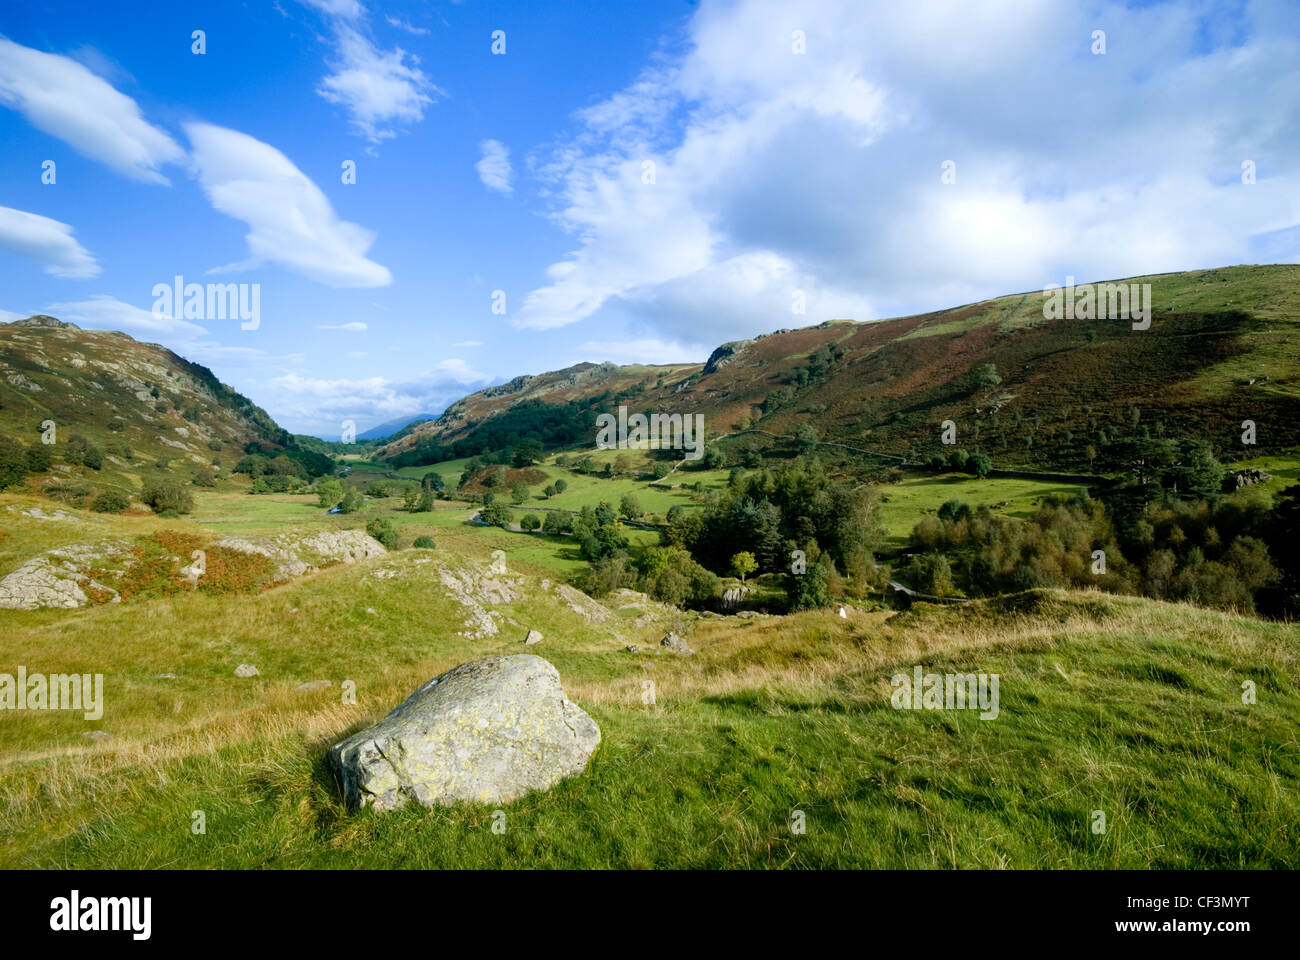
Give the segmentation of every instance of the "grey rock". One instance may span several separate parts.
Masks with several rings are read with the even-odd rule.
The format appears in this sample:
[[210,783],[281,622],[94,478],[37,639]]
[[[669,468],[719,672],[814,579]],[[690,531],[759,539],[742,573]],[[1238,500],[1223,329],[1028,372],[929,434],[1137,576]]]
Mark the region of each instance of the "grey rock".
[[260,675],[260,672],[256,666],[248,664],[239,664],[234,671],[235,676],[241,678],[249,678]]
[[294,688],[296,692],[305,692],[332,687],[332,681],[327,679],[316,680],[303,683]]
[[541,642],[543,639],[543,635],[538,631],[534,629],[530,629],[525,639],[525,645],[532,645]]
[[660,642],[661,647],[665,648],[679,655],[692,655],[695,651],[689,647],[684,639],[672,633],[668,633]]
[[160,673],[162,674],[155,675],[153,679],[160,679],[173,680],[178,679],[178,676],[174,673]]
[[454,668],[423,685],[379,723],[335,745],[328,753],[349,809],[391,810],[413,800],[429,808],[467,801],[498,804],[508,802],[531,791],[550,788],[564,778],[581,773],[601,740],[597,723],[566,697],[557,671],[550,663],[531,654],[476,659]]

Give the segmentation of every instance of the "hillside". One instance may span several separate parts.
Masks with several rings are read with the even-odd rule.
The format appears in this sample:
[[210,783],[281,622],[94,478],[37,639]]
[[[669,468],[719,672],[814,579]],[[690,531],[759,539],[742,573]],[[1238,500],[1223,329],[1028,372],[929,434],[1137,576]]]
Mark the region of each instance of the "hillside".
[[[1042,291],[1022,293],[923,315],[872,322],[833,321],[720,345],[704,364],[656,366],[581,363],[561,371],[523,376],[467,396],[450,406],[440,418],[379,449],[380,458],[473,437],[523,405],[605,412],[627,403],[631,411],[702,413],[712,437],[751,427],[788,435],[801,423],[811,422],[822,438],[919,460],[940,450],[939,429],[944,419],[956,422],[960,445],[989,454],[997,465],[1085,469],[1102,430],[1111,436],[1145,426],[1154,434],[1204,437],[1228,460],[1240,455],[1241,422],[1251,418],[1258,426],[1257,455],[1300,444],[1300,265],[1234,267],[1131,278],[1124,283],[1151,283],[1151,328],[1135,331],[1128,320],[1044,319]],[[976,386],[974,374],[992,363],[1000,383]]]
[[[337,567],[237,600],[201,592],[67,610],[0,611],[12,663],[106,674],[104,717],[89,722],[68,711],[22,711],[0,724],[0,865],[8,867],[592,867],[1227,868],[1288,866],[1300,855],[1293,720],[1300,711],[1295,627],[1180,605],[1087,592],[1035,591],[958,607],[739,617],[679,613],[626,590],[602,605],[561,588],[550,571],[522,559],[516,535],[464,526],[465,508],[438,506],[438,550],[405,550]],[[494,835],[490,805],[349,816],[324,759],[328,746],[382,716],[420,683],[469,658],[521,651],[528,628],[545,634],[537,651],[559,669],[569,696],[598,721],[604,739],[586,774],[506,806],[509,830]],[[915,667],[1001,675],[999,716],[890,709],[891,677]],[[11,539],[29,539],[55,527],[69,539],[138,534],[139,520],[87,514],[56,524],[5,509]],[[668,629],[688,636],[693,656],[668,655],[657,644]],[[488,583],[490,551],[509,547],[508,573]],[[302,505],[296,529],[338,522]],[[795,835],[788,825],[796,809],[807,815],[807,834]],[[261,675],[245,680],[232,674],[237,663],[255,664]],[[1258,684],[1258,703],[1242,703],[1242,680]],[[193,811],[205,811],[206,835],[191,834]],[[356,705],[339,702],[344,680],[355,683]],[[200,523],[180,518],[169,526],[194,534]],[[1104,835],[1092,832],[1096,809],[1108,817]],[[31,501],[3,493],[0,504],[22,508]],[[283,528],[248,522],[246,534]]]
[[205,468],[216,462],[228,469],[243,453],[245,443],[286,444],[289,436],[259,407],[218,380],[206,367],[188,361],[160,345],[139,342],[125,333],[84,329],[42,314],[0,325],[0,432],[29,444],[40,443],[43,422],[54,421],[57,452],[70,436],[82,435],[105,453],[105,474],[134,471],[137,464],[163,459]]

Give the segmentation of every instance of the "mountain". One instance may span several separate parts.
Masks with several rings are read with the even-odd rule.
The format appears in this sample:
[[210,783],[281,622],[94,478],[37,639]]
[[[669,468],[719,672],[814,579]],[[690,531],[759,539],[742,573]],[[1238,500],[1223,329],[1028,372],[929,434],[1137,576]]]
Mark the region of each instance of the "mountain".
[[999,466],[1086,466],[1102,434],[1111,437],[1148,429],[1154,434],[1204,437],[1221,450],[1239,449],[1244,420],[1256,423],[1259,454],[1300,443],[1300,264],[1234,267],[1138,277],[1116,282],[1150,286],[1150,328],[1137,330],[1129,319],[1046,319],[1042,290],[1016,294],[936,312],[873,322],[833,321],[720,345],[703,364],[657,366],[584,363],[543,375],[526,375],[457,400],[437,419],[378,449],[385,460],[413,450],[411,455],[490,434],[497,439],[549,415],[613,412],[623,403],[633,412],[702,413],[711,437],[746,427],[788,436],[802,423],[811,423],[822,438],[919,460],[941,451],[941,423],[953,420],[959,446],[988,453]]
[[139,342],[125,333],[84,329],[42,314],[0,325],[0,431],[30,444],[39,440],[44,422],[53,421],[59,445],[73,435],[83,435],[107,454],[106,469],[126,467],[130,461],[165,459],[207,465],[218,459],[228,468],[243,452],[245,443],[257,441],[269,446],[289,446],[289,436],[263,409],[218,380],[208,368],[186,360],[160,345]]
[[423,413],[395,418],[377,425],[357,435],[356,440],[375,440],[387,438],[420,421],[431,421],[437,419],[437,414]]

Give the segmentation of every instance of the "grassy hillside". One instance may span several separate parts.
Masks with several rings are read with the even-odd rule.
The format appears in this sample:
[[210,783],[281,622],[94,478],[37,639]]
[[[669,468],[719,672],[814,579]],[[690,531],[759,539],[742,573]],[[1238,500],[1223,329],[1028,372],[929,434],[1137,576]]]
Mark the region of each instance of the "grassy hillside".
[[[1204,437],[1226,461],[1246,454],[1265,455],[1300,443],[1300,421],[1293,415],[1300,387],[1300,265],[1235,267],[1133,278],[1127,282],[1152,284],[1151,329],[1135,332],[1128,320],[1044,320],[1042,291],[1034,291],[918,316],[868,323],[839,322],[785,331],[719,347],[705,364],[654,367],[581,364],[567,370],[516,379],[457,401],[443,416],[378,451],[386,459],[420,446],[473,438],[506,414],[536,403],[602,412],[626,403],[631,411],[702,413],[711,436],[729,433],[747,422],[778,434],[791,434],[800,423],[811,422],[822,437],[919,460],[940,450],[939,425],[950,418],[957,424],[960,445],[989,454],[997,465],[1086,469],[1100,432],[1126,434],[1145,427],[1155,434]],[[972,372],[991,362],[1001,380],[996,386],[974,387]],[[1249,450],[1240,444],[1241,422],[1247,418],[1258,424],[1258,447]]]
[[[509,547],[520,535],[450,526],[440,530],[437,551],[408,551],[329,570],[235,603],[202,594],[68,611],[0,611],[7,662],[47,671],[105,672],[107,706],[97,723],[58,712],[12,712],[0,727],[0,863],[6,866],[75,867],[1106,867],[1283,867],[1300,857],[1300,752],[1293,736],[1300,703],[1296,628],[1181,606],[1089,593],[1041,591],[953,608],[742,619],[673,614],[656,605],[613,600],[608,622],[591,623],[543,585],[549,575]],[[521,651],[528,627],[546,634],[537,652],[558,666],[569,695],[600,723],[604,739],[586,775],[507,806],[505,835],[492,834],[488,808],[346,815],[323,756],[327,746],[383,715],[425,679],[468,658]],[[889,706],[890,676],[914,667],[1000,674],[1000,716],[984,722],[971,713],[896,711]],[[464,613],[432,573],[437,562],[471,570],[504,543],[519,599],[497,606],[502,632],[479,640],[463,637]],[[650,652],[669,628],[689,633],[693,658]],[[6,541],[31,539],[30,526],[50,523],[3,511]],[[110,517],[93,532],[124,533],[136,521]],[[258,665],[261,677],[237,680],[231,671],[241,661]],[[788,826],[795,809],[807,815],[807,834],[794,836]],[[317,678],[334,680],[325,691],[295,692],[295,686]],[[344,679],[356,683],[357,705],[339,702]],[[1242,704],[1242,682],[1257,685],[1258,703]],[[1095,809],[1107,813],[1106,834],[1090,830]],[[195,810],[206,815],[207,833],[190,833]],[[654,683],[654,704],[643,703],[646,680]],[[211,515],[229,506],[219,499],[203,507]]]
[[250,440],[283,445],[289,436],[261,409],[219,381],[207,368],[190,362],[156,344],[140,343],[124,333],[82,329],[49,317],[39,316],[0,325],[0,432],[30,444],[40,442],[44,421],[54,421],[56,443],[52,449],[57,461],[69,437],[81,434],[105,454],[104,468],[92,477],[97,484],[133,489],[141,468],[164,458],[187,471],[221,466],[228,472]]

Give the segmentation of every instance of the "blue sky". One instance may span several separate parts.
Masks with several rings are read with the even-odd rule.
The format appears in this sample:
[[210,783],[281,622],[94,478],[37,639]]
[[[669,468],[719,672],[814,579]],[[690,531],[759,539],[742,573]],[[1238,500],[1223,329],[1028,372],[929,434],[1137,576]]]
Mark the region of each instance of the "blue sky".
[[[251,1],[138,4],[130,16],[90,1],[6,4],[0,26],[0,320],[42,311],[88,326],[121,329],[205,364],[292,430],[334,435],[345,418],[363,430],[380,421],[433,410],[486,384],[579,361],[700,361],[721,341],[843,316],[869,321],[1062,282],[1247,262],[1296,262],[1300,237],[1300,16],[1294,2],[1067,4],[1035,0],[864,5],[860,0],[558,3]],[[189,282],[258,283],[262,315],[255,331],[228,319],[155,317],[152,288],[180,274]],[[341,182],[342,163],[356,163],[356,184]],[[204,30],[205,54],[192,53],[192,31]],[[491,53],[495,30],[505,31],[505,55]],[[505,291],[505,314],[491,312],[494,290]],[[42,183],[44,161],[55,161],[55,183]],[[1255,183],[1241,182],[1244,162],[1254,164]]]

